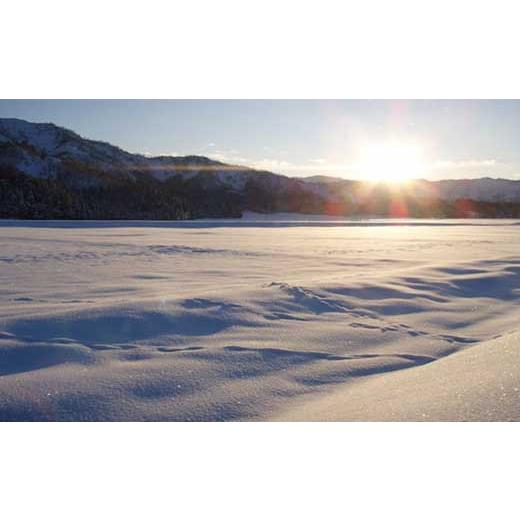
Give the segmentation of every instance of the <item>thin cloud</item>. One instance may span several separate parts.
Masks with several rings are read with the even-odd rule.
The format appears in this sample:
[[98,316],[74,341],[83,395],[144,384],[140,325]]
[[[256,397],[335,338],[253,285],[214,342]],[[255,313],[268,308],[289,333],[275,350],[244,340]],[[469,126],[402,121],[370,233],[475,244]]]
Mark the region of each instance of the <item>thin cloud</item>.
[[208,158],[221,162],[231,164],[237,164],[247,166],[251,166],[249,159],[241,155],[235,150],[216,150],[208,154]]
[[451,161],[453,160],[443,160],[434,162],[432,166],[434,170],[435,169],[459,169],[470,168],[489,167],[494,166],[498,163],[495,159],[475,160],[469,159],[471,160]]
[[256,161],[252,161],[251,166],[257,169],[266,170],[274,170],[285,171],[294,169],[295,165],[287,161],[280,160],[276,159],[270,159],[264,158]]
[[146,150],[147,151],[139,152],[135,152],[141,155],[149,158],[158,157],[169,157],[167,156],[176,157],[184,155],[180,153],[175,151],[171,152],[153,152],[153,153]]

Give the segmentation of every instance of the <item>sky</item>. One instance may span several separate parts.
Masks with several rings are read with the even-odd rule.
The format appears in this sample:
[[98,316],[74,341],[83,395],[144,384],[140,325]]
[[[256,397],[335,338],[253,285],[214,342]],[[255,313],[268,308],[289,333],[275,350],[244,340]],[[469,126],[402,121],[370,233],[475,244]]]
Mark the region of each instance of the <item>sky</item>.
[[109,142],[129,151],[150,155],[202,155],[231,164],[242,164],[294,176],[329,175],[346,178],[371,178],[399,175],[432,179],[491,177],[520,179],[520,100],[413,100],[409,101],[371,100],[0,100],[0,117],[14,117],[36,122],[51,122],[75,131],[84,137]]

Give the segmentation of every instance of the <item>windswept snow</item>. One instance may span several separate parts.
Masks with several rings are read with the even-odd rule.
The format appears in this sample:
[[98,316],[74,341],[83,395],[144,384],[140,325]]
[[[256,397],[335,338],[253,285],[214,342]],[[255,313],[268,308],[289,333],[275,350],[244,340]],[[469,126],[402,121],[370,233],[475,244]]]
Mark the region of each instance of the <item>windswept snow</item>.
[[243,220],[211,222],[1,222],[0,229],[0,420],[519,420],[520,357],[518,353],[520,278],[520,253],[517,221],[442,221],[296,222]]

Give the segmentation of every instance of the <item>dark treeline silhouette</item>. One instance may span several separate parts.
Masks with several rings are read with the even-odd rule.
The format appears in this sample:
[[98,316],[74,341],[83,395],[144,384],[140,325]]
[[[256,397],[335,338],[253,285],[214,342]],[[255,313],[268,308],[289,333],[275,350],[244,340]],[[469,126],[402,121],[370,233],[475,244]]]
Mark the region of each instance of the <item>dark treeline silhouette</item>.
[[0,218],[39,219],[143,219],[175,220],[205,218],[234,217],[241,217],[240,197],[226,190],[215,188],[204,192],[195,182],[179,179],[172,179],[162,182],[147,178],[112,180],[101,185],[86,187],[72,186],[61,179],[37,179],[3,168],[0,172]]
[[351,217],[376,216],[387,217],[442,218],[520,218],[520,204],[504,202],[481,202],[468,199],[461,199],[451,202],[434,198],[418,198],[409,193],[401,194],[386,190],[375,191],[357,202],[346,196],[326,198],[304,189],[301,182],[287,183],[277,189],[265,182],[266,178],[248,179],[242,192],[236,192],[217,184],[202,183],[199,176],[189,179],[173,177],[164,181],[159,181],[148,175],[118,178],[108,177],[101,183],[84,185],[68,182],[66,178],[44,179],[33,178],[3,166],[0,170],[0,218],[37,219],[140,219],[175,220],[209,218],[239,218],[245,209],[262,213],[289,212]]
[[[351,217],[376,216],[380,217],[441,218],[520,218],[520,203],[506,202],[487,202],[462,199],[448,201],[435,197],[417,197],[411,192],[401,193],[397,190],[385,187],[374,189],[360,197],[350,197],[344,186],[336,191],[335,196],[325,198],[303,189],[299,183],[287,189],[278,191],[274,193],[260,181],[250,180],[245,187],[243,208],[262,213],[289,212]],[[360,184],[353,182],[351,186],[352,190]]]

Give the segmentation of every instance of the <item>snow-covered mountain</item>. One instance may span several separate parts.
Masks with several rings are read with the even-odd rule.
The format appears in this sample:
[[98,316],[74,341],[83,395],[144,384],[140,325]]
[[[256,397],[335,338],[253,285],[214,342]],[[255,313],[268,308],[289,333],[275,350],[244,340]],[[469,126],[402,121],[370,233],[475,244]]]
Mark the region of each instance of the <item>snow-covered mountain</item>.
[[139,154],[130,153],[108,143],[86,139],[72,131],[49,123],[33,123],[17,119],[0,119],[0,166],[13,168],[20,172],[35,178],[65,178],[72,184],[99,183],[103,181],[97,173],[102,173],[118,179],[148,176],[163,182],[173,177],[180,177],[187,180],[196,178],[201,183],[209,187],[222,187],[239,192],[244,190],[249,179],[254,178],[260,180],[265,187],[275,191],[281,189],[291,189],[295,186],[305,189],[306,185],[303,181],[264,171],[255,170],[247,167],[226,164],[201,156],[166,156],[150,157]]
[[484,177],[486,178],[470,179],[444,180],[434,182],[422,181],[416,181],[417,190],[417,194],[431,197],[435,196],[443,200],[452,201],[464,198],[478,201],[497,202],[520,202],[520,181],[507,179]]
[[196,175],[199,171],[210,170],[226,166],[207,158],[195,156],[177,157],[147,157],[143,155],[130,153],[108,143],[86,139],[72,131],[49,123],[32,123],[17,119],[0,119],[0,165],[13,167],[21,172],[36,178],[56,178],[76,166],[81,165],[77,174],[84,174],[86,168],[121,177],[131,178],[140,173],[148,173],[161,180],[180,172],[188,176]]
[[[435,181],[430,181],[422,179],[414,180],[408,183],[407,190],[419,198],[434,198],[449,201],[454,201],[460,199],[468,199],[485,202],[520,202],[520,181],[516,180],[484,177],[472,179],[454,179]],[[313,188],[327,186],[333,190],[340,187],[350,189],[357,186],[359,192],[359,186],[365,183],[355,181],[345,180],[335,177],[318,175],[301,179],[305,182],[310,184]]]
[[[319,175],[305,178],[296,178],[246,167],[226,164],[201,156],[166,156],[152,157],[128,152],[108,143],[87,139],[70,130],[48,123],[34,123],[21,120],[0,118],[0,171],[16,172],[34,179],[56,181],[74,190],[106,187],[126,183],[143,186],[151,192],[166,191],[161,186],[168,186],[171,193],[183,196],[188,188],[191,198],[201,200],[221,197],[224,192],[239,197],[242,210],[264,211],[327,212],[342,214],[370,211],[385,211],[383,202],[401,189],[382,185],[375,188],[369,183]],[[501,179],[482,178],[475,179],[435,181],[418,180],[407,183],[405,196],[420,202],[436,200],[452,203],[460,199],[469,199],[479,202],[506,203],[520,203],[520,181]]]
[[[0,216],[38,215],[45,216],[49,213],[43,210],[35,212],[31,211],[38,204],[27,201],[41,199],[41,208],[55,207],[57,196],[67,211],[57,214],[77,218],[95,218],[117,218],[125,216],[123,201],[134,208],[128,212],[128,218],[195,218],[199,216],[239,216],[244,209],[267,211],[320,211],[324,201],[302,180],[246,167],[226,164],[200,156],[175,157],[171,156],[148,157],[140,154],[130,153],[108,143],[86,139],[73,132],[50,123],[33,123],[16,119],[0,119],[0,191],[0,202],[8,203],[11,210],[0,211]],[[177,209],[172,212],[167,209],[169,201],[174,199]],[[162,211],[154,209],[154,200],[161,204]],[[92,190],[104,190],[101,195]],[[113,209],[117,202],[118,210]]]

